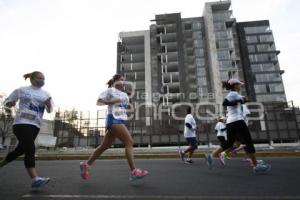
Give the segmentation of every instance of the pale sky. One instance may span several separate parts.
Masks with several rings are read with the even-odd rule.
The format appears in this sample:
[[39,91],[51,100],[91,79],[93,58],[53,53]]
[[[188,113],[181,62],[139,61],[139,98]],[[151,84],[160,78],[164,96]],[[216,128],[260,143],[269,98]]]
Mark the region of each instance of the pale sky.
[[[132,31],[149,29],[150,21],[157,14],[181,12],[182,17],[197,17],[202,16],[204,0],[93,0],[0,0],[0,92],[8,94],[14,89],[29,84],[29,81],[25,82],[21,75],[35,70],[42,71],[46,77],[46,84],[45,89],[51,93],[56,105],[65,108],[71,108],[76,107],[83,110],[89,110],[96,109],[95,102],[99,93],[106,88],[105,84],[116,71],[116,44],[118,40],[118,33],[122,31]],[[277,48],[281,51],[279,58],[281,68],[286,72],[283,76],[288,101],[293,99],[296,105],[300,106],[300,68],[299,64],[300,48],[300,1],[296,0],[232,0],[233,16],[237,18],[237,22],[269,19],[274,35]]]

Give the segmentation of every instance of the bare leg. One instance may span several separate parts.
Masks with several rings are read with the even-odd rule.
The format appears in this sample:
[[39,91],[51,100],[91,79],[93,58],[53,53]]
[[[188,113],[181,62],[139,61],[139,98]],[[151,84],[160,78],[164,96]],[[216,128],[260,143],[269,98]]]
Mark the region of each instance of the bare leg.
[[28,173],[28,174],[32,179],[37,177],[38,176],[35,168],[28,168],[26,169]]
[[136,168],[136,166],[134,162],[133,149],[133,140],[127,129],[125,125],[121,124],[115,124],[113,125],[111,130],[115,136],[123,142],[125,146],[125,152],[127,160],[131,170],[132,170]]
[[220,145],[218,148],[211,153],[212,157],[218,157],[218,156],[222,151],[223,153],[223,149]]
[[253,166],[256,166],[257,164],[257,160],[255,154],[253,153],[249,154],[251,153],[248,153],[248,156],[251,160],[253,164]]
[[95,160],[99,158],[100,155],[101,157],[101,154],[111,146],[115,139],[115,138],[114,134],[110,131],[108,131],[104,137],[102,144],[98,146],[91,156],[89,158],[87,162],[87,163],[89,166],[92,165]]

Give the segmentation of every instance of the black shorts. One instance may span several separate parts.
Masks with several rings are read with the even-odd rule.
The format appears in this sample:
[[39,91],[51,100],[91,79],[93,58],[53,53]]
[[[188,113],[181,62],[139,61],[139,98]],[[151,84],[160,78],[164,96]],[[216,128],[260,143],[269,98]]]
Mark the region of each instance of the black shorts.
[[188,142],[189,146],[191,146],[195,148],[199,147],[198,146],[198,142],[196,138],[197,137],[193,137],[189,138],[186,138],[187,142]]
[[220,142],[221,147],[222,146],[225,145],[226,141],[226,138],[223,136],[217,136],[217,137]]
[[255,153],[255,150],[250,132],[244,120],[238,120],[240,121],[233,122],[226,125],[227,129],[227,140],[225,144],[224,144],[220,146],[224,149],[222,150],[226,150],[233,147],[233,145],[236,140],[246,145],[244,148],[247,153]]

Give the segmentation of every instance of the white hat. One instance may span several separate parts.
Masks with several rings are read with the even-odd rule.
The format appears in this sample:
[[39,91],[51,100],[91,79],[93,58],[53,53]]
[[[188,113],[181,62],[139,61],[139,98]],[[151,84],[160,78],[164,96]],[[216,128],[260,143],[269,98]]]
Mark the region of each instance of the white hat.
[[233,79],[228,80],[228,83],[231,85],[238,84],[243,85],[245,84],[237,79],[231,78]]

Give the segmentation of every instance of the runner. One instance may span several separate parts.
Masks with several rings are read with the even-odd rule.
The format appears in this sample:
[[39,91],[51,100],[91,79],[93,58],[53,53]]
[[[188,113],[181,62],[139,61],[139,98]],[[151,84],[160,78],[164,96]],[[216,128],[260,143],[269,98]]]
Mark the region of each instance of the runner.
[[[187,114],[185,119],[184,132],[184,136],[187,141],[189,145],[189,147],[184,151],[179,148],[179,155],[181,160],[188,164],[193,164],[192,156],[194,152],[198,147],[198,143],[196,137],[196,127],[197,129],[196,123],[194,119],[191,111],[191,107],[188,107],[187,110]],[[188,153],[188,157],[184,161],[185,154]]]
[[210,154],[206,155],[206,162],[211,170],[213,163],[213,158],[218,156],[222,151],[232,148],[234,143],[236,140],[244,142],[246,146],[244,148],[247,153],[248,157],[252,160],[253,165],[253,169],[255,173],[266,172],[270,170],[271,166],[267,164],[258,164],[256,158],[255,154],[255,150],[251,136],[250,132],[244,120],[242,106],[245,102],[245,98],[239,95],[240,90],[243,83],[236,79],[231,79],[228,81],[223,83],[223,87],[230,91],[223,101],[223,106],[227,107],[228,118],[226,122],[227,130],[227,142],[214,151]]
[[127,114],[126,112],[129,105],[129,99],[128,95],[124,91],[124,79],[122,75],[117,74],[108,82],[109,88],[102,93],[100,95],[97,101],[97,105],[108,105],[108,113],[106,121],[106,127],[108,131],[105,135],[101,145],[97,147],[93,154],[90,157],[87,162],[81,162],[80,164],[81,176],[84,180],[89,178],[89,168],[100,155],[112,145],[116,138],[120,139],[124,143],[125,147],[125,152],[128,163],[131,170],[130,176],[130,180],[133,181],[145,177],[148,173],[148,171],[137,168],[134,162],[133,151],[133,140],[126,127],[124,122],[127,118]]
[[25,80],[29,78],[32,86],[22,87],[17,89],[12,92],[4,102],[4,106],[8,109],[16,105],[17,102],[19,101],[18,109],[13,126],[13,132],[19,142],[15,150],[11,152],[6,156],[4,160],[0,162],[0,167],[2,167],[25,153],[24,163],[28,173],[32,180],[31,186],[34,188],[39,187],[46,184],[50,181],[50,178],[44,178],[38,176],[35,168],[35,144],[34,142],[39,132],[41,125],[45,108],[49,114],[53,109],[53,105],[52,98],[47,91],[40,89],[44,86],[45,80],[44,76],[41,72],[36,71],[24,75]]

